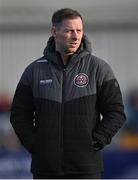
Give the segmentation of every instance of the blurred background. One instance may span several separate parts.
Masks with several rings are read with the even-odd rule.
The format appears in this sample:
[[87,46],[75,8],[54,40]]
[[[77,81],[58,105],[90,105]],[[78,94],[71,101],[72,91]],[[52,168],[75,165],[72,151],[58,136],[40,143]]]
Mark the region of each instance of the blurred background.
[[30,171],[30,165],[31,157],[20,144],[9,122],[10,108],[15,89],[23,71],[28,64],[40,57],[41,57],[49,36],[51,35],[50,31],[51,27],[51,17],[54,11],[60,8],[70,7],[79,11],[84,19],[85,31],[92,43],[93,54],[103,59],[110,64],[119,82],[122,92],[125,106],[125,110],[127,117],[127,122],[114,138],[112,144],[103,150],[103,157],[105,168],[103,178],[119,179],[120,178],[138,178],[138,69],[138,0],[87,0],[83,1],[79,0],[23,0],[0,0],[0,179],[5,178],[32,178]]

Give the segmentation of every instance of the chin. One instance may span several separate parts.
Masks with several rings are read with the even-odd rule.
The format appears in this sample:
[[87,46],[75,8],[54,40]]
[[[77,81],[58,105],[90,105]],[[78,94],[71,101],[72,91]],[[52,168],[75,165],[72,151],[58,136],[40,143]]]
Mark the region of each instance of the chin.
[[73,55],[76,51],[71,51],[66,54],[70,55]]
[[74,54],[77,50],[78,49],[74,49],[67,52],[70,54]]

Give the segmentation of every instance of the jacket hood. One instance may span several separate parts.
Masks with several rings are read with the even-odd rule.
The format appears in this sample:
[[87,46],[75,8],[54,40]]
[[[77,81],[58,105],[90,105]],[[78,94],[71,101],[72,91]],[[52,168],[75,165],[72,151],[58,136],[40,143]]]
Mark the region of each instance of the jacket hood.
[[[48,41],[47,44],[46,48],[44,49],[44,53],[43,53],[46,59],[47,58],[49,60],[50,60],[56,63],[56,65],[59,61],[57,60],[58,56],[56,51],[55,48],[55,41],[53,36],[51,36]],[[86,35],[84,35],[82,39],[82,41],[79,48],[78,49],[72,56],[73,57],[82,57],[88,54],[91,54],[92,50],[91,47],[91,43],[88,39]]]

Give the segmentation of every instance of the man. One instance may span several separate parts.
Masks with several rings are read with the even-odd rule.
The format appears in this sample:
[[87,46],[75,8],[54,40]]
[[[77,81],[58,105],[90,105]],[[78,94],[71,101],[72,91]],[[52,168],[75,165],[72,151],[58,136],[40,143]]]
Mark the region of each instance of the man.
[[23,145],[32,155],[32,163],[31,170],[35,178],[83,178],[89,179],[96,178],[100,178],[103,168],[100,150],[106,145],[110,143],[112,138],[123,124],[125,120],[125,117],[120,89],[117,81],[111,69],[107,63],[91,54],[91,45],[83,31],[83,21],[81,16],[77,11],[70,9],[61,9],[54,13],[52,19],[52,35],[49,39],[47,45],[44,51],[44,56],[33,62],[27,67],[22,76],[16,90],[11,110],[11,122],[15,131]]

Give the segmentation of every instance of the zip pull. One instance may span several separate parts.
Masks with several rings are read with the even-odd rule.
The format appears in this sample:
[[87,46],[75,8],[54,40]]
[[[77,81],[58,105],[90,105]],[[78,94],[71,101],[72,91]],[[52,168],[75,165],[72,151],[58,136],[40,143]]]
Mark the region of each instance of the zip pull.
[[63,68],[63,74],[65,74],[67,69],[65,65]]
[[66,70],[67,66],[63,64],[63,70]]

